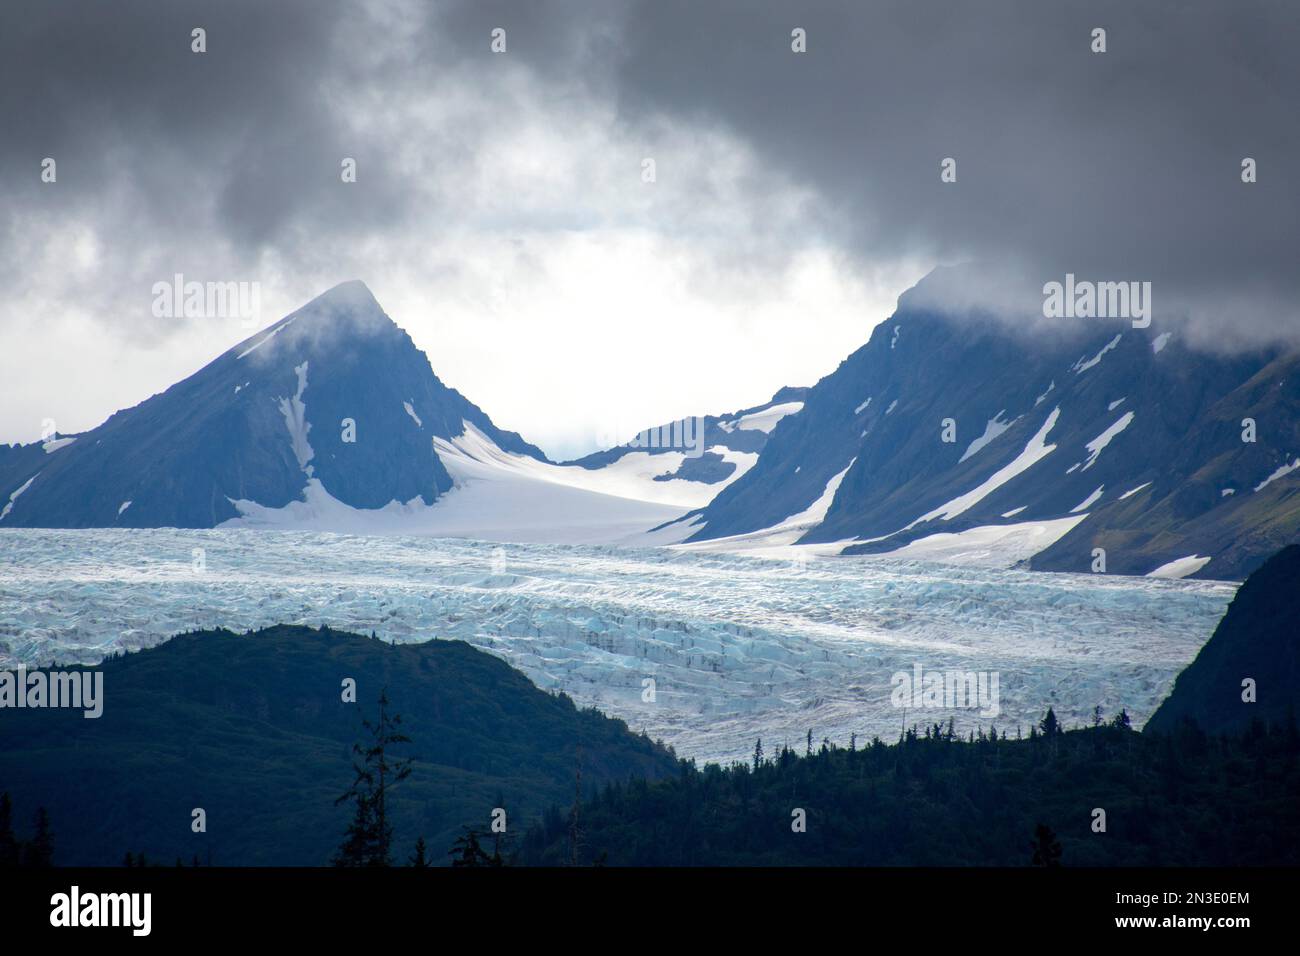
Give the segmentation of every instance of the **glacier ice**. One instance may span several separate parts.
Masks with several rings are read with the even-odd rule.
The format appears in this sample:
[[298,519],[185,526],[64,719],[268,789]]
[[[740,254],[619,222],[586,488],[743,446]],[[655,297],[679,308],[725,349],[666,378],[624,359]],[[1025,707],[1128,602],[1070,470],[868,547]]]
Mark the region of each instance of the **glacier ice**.
[[[870,557],[776,561],[720,553],[547,544],[505,545],[475,540],[229,529],[69,530],[3,529],[0,533],[0,667],[39,663],[96,662],[112,650],[148,647],[195,626],[242,630],[281,622],[340,627],[401,642],[457,638],[503,658],[545,689],[564,690],[581,705],[593,704],[697,759],[746,759],[760,735],[767,747],[800,743],[810,728],[816,740],[896,739],[903,724],[946,722],[951,715],[961,731],[991,723],[1003,731],[1029,727],[1050,704],[1067,724],[1085,723],[1096,704],[1112,714],[1125,706],[1140,726],[1214,629],[1236,587],[1230,583],[1019,571]],[[1000,672],[1001,717],[983,721],[975,710],[899,712],[890,705],[890,675],[918,663],[929,668]],[[656,680],[655,701],[641,700],[645,677]],[[193,571],[192,549],[206,553],[206,571]]]

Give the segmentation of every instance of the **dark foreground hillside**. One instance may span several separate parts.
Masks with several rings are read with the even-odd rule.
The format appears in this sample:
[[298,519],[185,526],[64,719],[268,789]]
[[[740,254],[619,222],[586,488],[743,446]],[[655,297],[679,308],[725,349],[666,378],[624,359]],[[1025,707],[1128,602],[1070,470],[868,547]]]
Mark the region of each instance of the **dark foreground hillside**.
[[[726,769],[682,763],[673,780],[609,785],[578,813],[583,826],[578,839],[559,809],[552,809],[523,842],[522,862],[549,863],[575,859],[630,865],[1026,865],[1047,855],[1068,866],[1300,865],[1300,739],[1294,714],[1300,697],[1300,630],[1293,610],[1300,587],[1300,546],[1277,553],[1245,582],[1210,641],[1178,678],[1173,692],[1140,734],[1129,729],[1127,716],[1064,734],[1050,711],[1028,739],[1008,739],[991,728],[978,740],[963,740],[939,725],[907,733],[897,745],[842,749],[829,745],[801,757],[789,751]],[[1253,677],[1259,694],[1252,703],[1242,699],[1242,678]],[[794,832],[794,814],[802,810],[805,831]]]
[[[390,745],[386,759],[414,758],[411,775],[388,791],[393,864],[405,863],[422,836],[430,863],[448,863],[447,850],[470,827],[481,833],[484,848],[522,865],[663,865],[1026,866],[1036,862],[1080,866],[1300,866],[1300,733],[1292,716],[1261,708],[1247,727],[1221,727],[1208,711],[1167,730],[1132,731],[1125,715],[1066,733],[1051,714],[1023,740],[993,733],[964,740],[942,725],[914,728],[894,744],[807,747],[808,754],[756,752],[753,763],[699,768],[593,710],[578,711],[568,697],[544,693],[505,663],[458,641],[399,646],[335,630],[282,626],[242,635],[220,630],[181,635],[157,648],[104,661],[104,716],[87,721],[78,710],[0,710],[0,793],[10,793],[22,860],[46,860],[52,830],[55,865],[120,864],[128,852],[165,865],[178,860],[227,865],[326,865],[337,852],[353,811],[334,802],[353,780],[353,744],[370,742],[361,720],[374,721],[382,690],[411,742]],[[1234,645],[1263,676],[1287,671],[1258,649],[1275,647],[1265,618],[1254,616],[1254,628]],[[500,848],[487,833],[496,807],[507,810],[507,836]],[[1269,592],[1248,582],[1236,607],[1254,607]],[[1257,574],[1266,585],[1288,580],[1272,561]],[[462,842],[463,863],[495,862]],[[346,678],[356,680],[358,704],[341,700]],[[190,829],[195,807],[206,811],[206,833]],[[0,866],[7,857],[5,822],[0,818]],[[48,825],[30,824],[40,807]]]
[[[579,809],[578,862],[614,865],[839,866],[1027,866],[1046,857],[1071,866],[1300,865],[1300,734],[1290,727],[1256,727],[1237,737],[1211,737],[1191,727],[1172,735],[1151,735],[1112,725],[1020,739],[950,739],[943,727],[917,733],[890,747],[877,740],[863,749],[824,748],[808,757],[785,751],[757,765],[697,768],[683,762],[675,779],[653,783],[613,784]],[[554,809],[524,839],[520,863],[543,864],[569,861],[576,854],[568,815]],[[805,811],[806,832],[794,832],[795,811]],[[1093,832],[1097,809],[1105,811],[1105,832]]]
[[1292,545],[1278,552],[1248,578],[1240,588],[1210,640],[1177,679],[1173,691],[1147,723],[1145,730],[1169,731],[1188,719],[1207,729],[1242,729],[1257,719],[1278,722],[1291,718],[1300,699],[1300,619],[1295,608],[1300,591],[1300,545]]
[[[333,803],[352,781],[352,744],[366,741],[360,721],[373,718],[382,688],[411,743],[395,746],[390,757],[414,756],[413,773],[390,793],[395,862],[405,862],[417,837],[425,837],[433,863],[446,862],[445,852],[465,824],[487,831],[494,807],[506,808],[508,833],[520,832],[549,803],[571,801],[579,765],[584,783],[675,772],[672,754],[594,710],[578,711],[568,697],[543,692],[502,661],[458,641],[441,641],[399,646],[339,631],[282,626],[240,636],[225,630],[182,634],[156,648],[104,661],[104,711],[100,719],[84,719],[79,710],[0,710],[0,790],[11,793],[18,836],[38,805],[47,808],[58,865],[117,865],[128,851],[168,865],[177,859],[225,865],[326,865],[341,841],[351,810]],[[191,832],[192,809],[206,810],[207,833]],[[343,679],[356,680],[358,704],[342,702]]]

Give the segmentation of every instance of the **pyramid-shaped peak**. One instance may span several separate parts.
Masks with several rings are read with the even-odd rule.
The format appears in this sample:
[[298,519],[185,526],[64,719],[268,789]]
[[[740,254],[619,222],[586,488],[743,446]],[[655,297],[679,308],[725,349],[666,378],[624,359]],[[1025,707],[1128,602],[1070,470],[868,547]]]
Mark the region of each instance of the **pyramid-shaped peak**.
[[380,306],[368,286],[361,280],[353,279],[339,283],[319,295],[305,306],[304,310],[317,306],[327,306],[337,309],[370,309],[379,310]]
[[365,283],[359,280],[348,280],[330,288],[291,313],[279,319],[230,349],[228,353],[241,360],[255,354],[260,362],[279,352],[285,346],[301,346],[308,343],[313,349],[330,347],[358,335],[375,336],[404,335],[393,320],[385,313]]
[[294,332],[301,333],[307,326],[318,332],[325,327],[334,328],[340,331],[365,332],[389,332],[397,326],[384,311],[366,284],[359,280],[348,280],[332,287],[311,300],[287,317],[298,327]]

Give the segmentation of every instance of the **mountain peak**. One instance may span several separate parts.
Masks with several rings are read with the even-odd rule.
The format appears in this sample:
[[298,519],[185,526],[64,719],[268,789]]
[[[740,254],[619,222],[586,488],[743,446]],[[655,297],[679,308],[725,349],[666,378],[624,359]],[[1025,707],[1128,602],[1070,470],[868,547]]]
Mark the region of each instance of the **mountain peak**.
[[504,451],[544,460],[542,453],[515,434],[498,429],[481,409],[436,378],[427,356],[380,306],[363,281],[340,283],[230,349],[186,379],[70,442],[49,442],[0,460],[0,505],[21,495],[21,506],[1,509],[3,525],[66,527],[213,527],[251,513],[261,519],[291,505],[301,509],[327,498],[346,510],[373,510],[420,501],[426,507],[454,486],[433,441],[449,442],[464,433],[467,421]]
[[333,307],[354,309],[359,308],[380,308],[379,303],[363,280],[351,279],[339,283],[319,295],[304,306],[300,311],[305,311],[315,306],[327,305]]
[[307,344],[312,350],[336,347],[341,339],[349,341],[354,334],[387,335],[400,332],[399,326],[384,311],[364,281],[352,279],[336,284],[288,315],[267,326],[232,348],[229,352],[242,359],[256,353],[259,360],[265,359],[271,354],[280,352],[284,345],[302,346]]
[[359,330],[373,330],[397,325],[387,315],[369,288],[363,281],[354,279],[342,282],[330,288],[305,304],[281,322],[287,324],[296,320],[306,319],[313,325],[319,322],[335,322],[341,319],[346,319]]

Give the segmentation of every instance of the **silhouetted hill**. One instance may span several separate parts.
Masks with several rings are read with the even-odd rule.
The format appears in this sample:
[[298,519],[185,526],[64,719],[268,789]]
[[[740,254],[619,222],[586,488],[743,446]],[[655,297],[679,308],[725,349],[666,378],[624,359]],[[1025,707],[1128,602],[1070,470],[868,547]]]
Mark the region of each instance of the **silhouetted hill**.
[[[1169,731],[1186,718],[1213,732],[1246,728],[1255,720],[1281,724],[1290,718],[1300,701],[1300,618],[1297,614],[1297,601],[1300,596],[1300,546],[1292,545],[1277,553],[1245,580],[1210,640],[1177,679],[1172,692],[1146,724],[1144,730]],[[1245,679],[1254,680],[1255,702],[1249,703],[1243,700]]]
[[[165,864],[198,856],[221,865],[325,865],[341,839],[350,810],[333,802],[352,783],[351,745],[363,739],[362,717],[373,720],[382,687],[412,742],[393,753],[415,757],[412,776],[391,793],[396,861],[405,861],[417,837],[423,834],[435,863],[447,862],[444,853],[464,824],[487,830],[494,807],[505,807],[510,834],[522,833],[530,817],[552,802],[572,802],[579,761],[584,785],[675,772],[672,754],[594,710],[579,711],[567,696],[544,693],[506,663],[456,640],[397,646],[339,631],[281,625],[241,636],[224,630],[182,634],[155,648],[103,661],[105,703],[102,718],[85,720],[80,710],[0,710],[0,791],[11,791],[18,818],[25,820],[38,804],[48,808],[55,834],[55,864],[119,864],[128,850]],[[207,811],[207,834],[191,833],[191,811],[198,806]],[[343,679],[356,679],[359,704],[342,702]]]
[[[678,775],[656,783],[637,781],[609,786],[580,807],[579,862],[613,865],[720,866],[1029,866],[1038,825],[1048,826],[1062,847],[1061,866],[1248,866],[1300,864],[1300,736],[1293,725],[1230,737],[1208,735],[1186,726],[1174,734],[1151,735],[1109,725],[1018,740],[952,738],[938,726],[888,747],[878,740],[858,750],[827,746],[807,757],[785,751],[754,766],[681,765]],[[522,863],[555,865],[572,857],[568,814],[556,807],[525,836]],[[1105,812],[1105,832],[1093,831],[1097,809]],[[804,811],[804,832],[794,831],[795,811]]]

